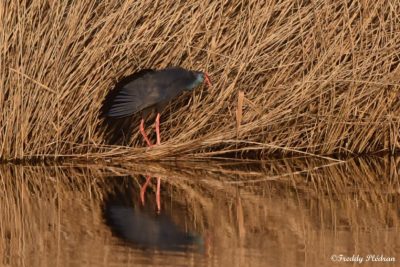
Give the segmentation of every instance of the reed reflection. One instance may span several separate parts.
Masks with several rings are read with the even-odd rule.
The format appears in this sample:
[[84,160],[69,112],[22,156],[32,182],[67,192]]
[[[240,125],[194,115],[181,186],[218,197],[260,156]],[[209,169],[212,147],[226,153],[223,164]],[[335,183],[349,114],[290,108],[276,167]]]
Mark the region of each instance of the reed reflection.
[[[110,165],[73,163],[59,166],[44,166],[0,165],[0,263],[6,266],[82,266],[116,265],[121,266],[199,265],[240,266],[331,266],[330,255],[368,254],[377,251],[387,257],[400,256],[400,214],[399,158],[353,158],[342,162],[331,162],[320,159],[293,158],[250,163],[220,161],[187,163],[138,164],[133,162]],[[146,180],[147,175],[164,179],[161,190],[162,204],[161,214],[157,216],[156,183],[150,183],[144,197],[146,205],[141,205],[140,188]]]

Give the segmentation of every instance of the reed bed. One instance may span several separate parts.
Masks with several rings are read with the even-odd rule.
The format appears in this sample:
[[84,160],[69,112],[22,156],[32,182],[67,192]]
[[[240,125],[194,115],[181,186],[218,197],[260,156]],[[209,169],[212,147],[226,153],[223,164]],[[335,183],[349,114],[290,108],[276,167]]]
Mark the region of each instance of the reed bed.
[[[15,159],[70,156],[91,157],[123,156],[132,159],[180,157],[209,157],[221,154],[234,156],[305,153],[318,155],[387,152],[393,153],[400,148],[400,69],[399,65],[400,37],[400,1],[373,1],[260,1],[161,1],[59,1],[19,0],[0,2],[0,155],[1,159]],[[200,88],[193,93],[184,95],[169,105],[162,116],[162,145],[150,150],[143,149],[144,143],[137,129],[139,117],[130,118],[133,127],[125,142],[109,144],[99,113],[104,97],[121,78],[144,68],[163,68],[169,66],[179,66],[208,72],[213,82],[212,88]],[[148,128],[153,139],[153,129]]]

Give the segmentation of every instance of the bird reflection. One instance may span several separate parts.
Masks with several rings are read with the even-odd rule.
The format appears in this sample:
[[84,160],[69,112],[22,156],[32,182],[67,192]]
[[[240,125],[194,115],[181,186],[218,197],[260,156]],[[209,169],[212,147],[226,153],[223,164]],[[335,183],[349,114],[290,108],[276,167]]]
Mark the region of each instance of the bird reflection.
[[129,199],[132,199],[132,191],[126,189],[125,192],[117,191],[108,197],[104,205],[104,214],[107,225],[110,227],[114,234],[128,243],[136,247],[146,249],[153,249],[171,251],[181,251],[194,250],[198,252],[204,251],[204,239],[198,234],[186,231],[172,220],[167,214],[155,214],[154,210],[138,205],[133,205]]

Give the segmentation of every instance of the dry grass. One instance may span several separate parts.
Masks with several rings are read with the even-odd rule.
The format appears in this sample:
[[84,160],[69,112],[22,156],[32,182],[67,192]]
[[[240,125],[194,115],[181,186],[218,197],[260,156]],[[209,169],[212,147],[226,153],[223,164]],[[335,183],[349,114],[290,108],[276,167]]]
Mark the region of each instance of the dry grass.
[[[394,152],[400,148],[400,58],[400,1],[390,1],[242,1],[214,2],[192,1],[163,1],[156,4],[152,1],[59,1],[1,1],[0,9],[0,155],[4,160],[40,156],[82,155],[86,157],[118,156],[123,154],[132,158],[156,158],[176,156],[209,156],[222,153],[255,151],[262,155],[274,153],[286,154],[300,151],[313,154],[360,153],[383,151]],[[162,118],[162,145],[145,153],[143,141],[135,127],[127,146],[107,146],[98,113],[104,97],[117,80],[142,68],[161,68],[176,65],[209,72],[215,85],[210,89],[199,89],[190,97],[183,97],[168,107]],[[241,112],[236,109],[238,102],[243,104]],[[132,119],[137,126],[139,117]],[[245,94],[238,100],[240,90]],[[240,120],[235,118],[240,113]]]

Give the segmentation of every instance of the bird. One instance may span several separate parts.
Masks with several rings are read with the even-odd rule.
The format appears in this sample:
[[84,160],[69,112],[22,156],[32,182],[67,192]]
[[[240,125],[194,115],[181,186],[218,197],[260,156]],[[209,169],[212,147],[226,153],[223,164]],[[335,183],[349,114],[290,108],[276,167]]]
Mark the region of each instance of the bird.
[[155,121],[156,137],[158,146],[161,142],[160,131],[160,114],[169,102],[175,98],[184,91],[190,91],[194,89],[204,82],[211,86],[211,82],[207,73],[199,71],[193,71],[178,67],[172,67],[160,70],[146,69],[141,71],[130,81],[122,85],[112,97],[107,111],[105,115],[110,118],[123,118],[140,112],[142,118],[139,126],[139,130],[143,137],[149,147],[153,146],[145,131],[144,126],[146,118],[155,110],[157,114]]
[[[120,81],[115,88],[106,98],[103,104],[103,114],[109,118],[121,119],[139,113],[141,114],[141,121],[139,126],[139,130],[143,137],[148,147],[154,147],[145,131],[145,121],[147,117],[155,111],[157,115],[155,119],[156,141],[157,146],[161,144],[160,127],[160,115],[169,102],[178,96],[184,91],[192,91],[205,82],[210,88],[212,85],[209,76],[206,72],[189,70],[181,67],[172,67],[158,70],[150,69],[144,69]],[[158,211],[160,211],[160,178],[157,177],[157,185],[156,198]],[[144,204],[144,193],[149,183],[150,177],[148,176],[145,183],[141,189],[141,196],[142,204]]]

